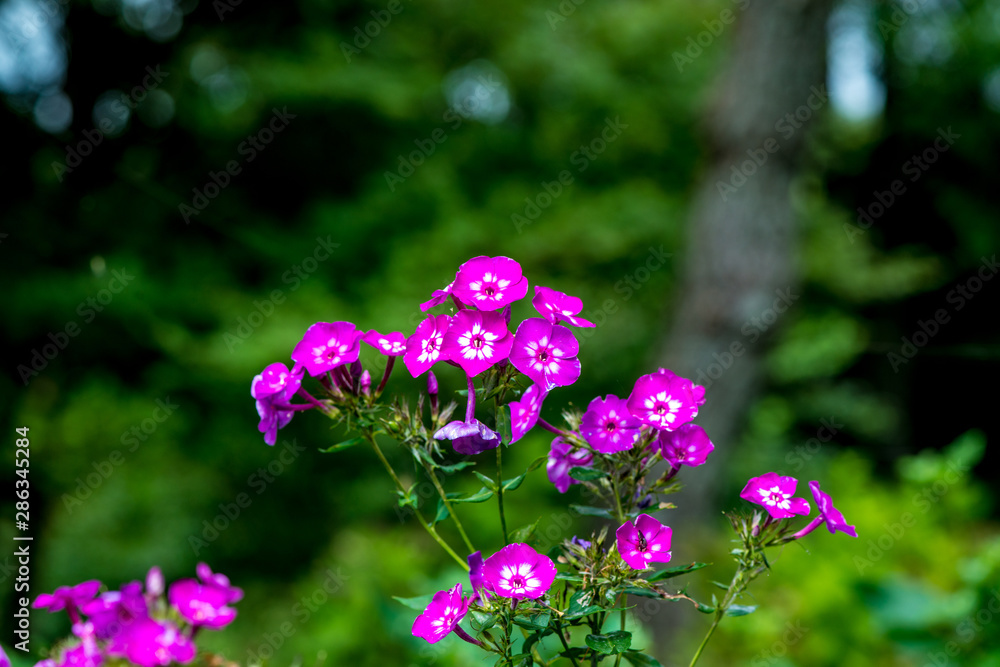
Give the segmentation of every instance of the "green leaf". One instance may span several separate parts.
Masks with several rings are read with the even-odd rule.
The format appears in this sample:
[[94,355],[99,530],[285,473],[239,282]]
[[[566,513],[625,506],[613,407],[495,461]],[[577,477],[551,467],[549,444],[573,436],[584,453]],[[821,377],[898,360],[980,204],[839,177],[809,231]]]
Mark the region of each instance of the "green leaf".
[[564,572],[557,572],[555,579],[568,581],[574,583],[582,583],[583,578],[579,576]]
[[360,437],[356,437],[348,440],[343,441],[328,448],[318,450],[322,453],[332,453],[344,450],[366,442],[364,438]]
[[450,465],[436,465],[437,468],[448,474],[452,474],[461,470],[467,467],[474,466],[476,462],[470,461],[463,461],[458,463]]
[[571,597],[569,606],[564,617],[569,620],[583,617],[593,613],[602,611],[603,607],[589,603],[592,601],[592,591],[582,590],[584,591],[578,591]]
[[475,493],[465,496],[458,495],[452,498],[452,494],[448,494],[449,500],[452,503],[479,503],[484,502],[489,499],[494,495],[494,491],[484,488]]
[[601,508],[589,506],[583,506],[571,504],[570,509],[582,515],[599,517],[609,519],[615,519],[614,515],[609,510]]
[[[505,446],[508,447],[512,444],[513,439],[510,418],[510,412],[508,406],[501,406],[496,413],[496,430]],[[498,387],[497,392],[502,391],[502,387]]]
[[450,514],[448,510],[443,501],[444,500],[438,499],[437,511],[435,517],[431,522],[431,527],[442,521],[448,518]]
[[585,641],[588,647],[599,653],[610,655],[614,652],[614,648],[609,638],[605,635],[593,634],[586,635]]
[[527,543],[534,539],[537,526],[539,519],[529,525],[524,526],[512,532],[509,536],[510,542],[519,543]]
[[423,612],[433,599],[434,594],[428,594],[426,595],[410,598],[404,598],[393,596],[393,598],[408,608]]
[[709,606],[699,602],[695,602],[697,611],[707,614],[712,614],[716,611],[715,607]]
[[412,495],[409,490],[405,492],[397,490],[398,497],[397,502],[399,507],[404,507],[409,506],[415,509],[418,507],[418,498]]
[[708,566],[707,563],[696,562],[687,565],[672,567],[658,572],[645,579],[651,583],[668,579],[686,574]]
[[630,650],[624,653],[624,657],[635,667],[663,667],[662,664],[653,658],[634,650]]
[[545,613],[530,615],[519,615],[514,617],[514,623],[519,626],[528,630],[547,630],[551,617],[550,613],[546,611]]
[[614,648],[614,653],[622,653],[630,649],[632,636],[631,633],[621,630],[611,632],[606,635],[611,642]]
[[521,484],[527,475],[528,474],[538,468],[541,464],[547,460],[547,456],[543,456],[537,458],[529,464],[525,472],[518,476],[504,482],[503,487],[505,491],[512,490],[516,490]]
[[481,632],[489,629],[495,626],[498,618],[495,614],[488,614],[482,611],[472,610],[470,612],[473,618],[472,621],[472,628],[478,632]]
[[489,477],[477,471],[472,471],[482,482],[486,488],[491,491],[495,492],[497,488],[497,485],[495,481]]
[[578,481],[593,481],[608,476],[608,473],[603,471],[588,467],[575,466],[570,469],[569,474],[570,477]]
[[[624,588],[620,590],[628,595],[652,598],[658,598],[663,597],[661,593],[655,590],[632,586]],[[615,592],[615,596],[617,597],[618,592]]]
[[734,617],[739,616],[747,615],[754,612],[757,608],[757,605],[734,605],[729,606],[726,610],[725,615]]

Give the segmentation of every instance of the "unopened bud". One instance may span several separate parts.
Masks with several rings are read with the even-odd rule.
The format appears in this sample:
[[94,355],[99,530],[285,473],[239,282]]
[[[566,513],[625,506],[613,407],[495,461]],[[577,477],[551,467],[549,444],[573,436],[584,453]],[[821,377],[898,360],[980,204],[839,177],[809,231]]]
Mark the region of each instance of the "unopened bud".
[[369,396],[371,392],[371,376],[368,370],[365,370],[361,373],[359,381],[360,391],[362,395]]
[[430,401],[431,414],[432,420],[436,420],[439,413],[439,404],[438,395],[439,391],[438,382],[433,372],[429,371],[428,373],[427,388]]
[[152,597],[158,597],[164,593],[164,580],[162,572],[159,567],[155,566],[149,570],[146,579],[146,594]]

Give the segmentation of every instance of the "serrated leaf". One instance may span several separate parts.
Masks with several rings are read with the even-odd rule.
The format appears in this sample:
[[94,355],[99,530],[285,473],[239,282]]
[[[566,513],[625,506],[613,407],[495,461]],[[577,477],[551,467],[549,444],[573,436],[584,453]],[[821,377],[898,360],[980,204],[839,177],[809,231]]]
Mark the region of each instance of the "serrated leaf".
[[473,471],[473,474],[477,476],[487,489],[491,491],[495,492],[497,488],[496,482],[491,478],[477,471]]
[[365,439],[361,437],[355,437],[336,444],[328,448],[318,450],[322,453],[332,453],[344,450],[364,443]]
[[574,505],[570,505],[570,509],[582,515],[599,517],[609,519],[615,519],[614,515],[609,510],[601,508],[589,506],[583,506],[572,504]]
[[466,496],[459,495],[453,498],[449,495],[449,501],[452,503],[479,503],[484,502],[489,499],[494,495],[493,491],[483,488],[477,492]]
[[630,650],[623,654],[625,658],[635,667],[663,667],[662,664],[653,658],[637,651]]
[[757,605],[734,605],[729,606],[726,610],[725,615],[734,617],[746,615],[753,613],[757,609]]
[[608,476],[608,473],[603,471],[588,467],[575,466],[570,469],[569,474],[570,477],[578,481],[593,481]]
[[645,579],[651,583],[668,579],[686,574],[708,566],[707,563],[696,562],[686,565],[674,567],[659,571],[651,576]]
[[585,639],[587,646],[599,653],[609,655],[613,653],[614,649],[612,643],[608,637],[604,635],[594,634],[588,634]]
[[426,595],[409,598],[404,598],[396,596],[392,598],[409,608],[423,612],[431,602],[435,594],[428,594]]

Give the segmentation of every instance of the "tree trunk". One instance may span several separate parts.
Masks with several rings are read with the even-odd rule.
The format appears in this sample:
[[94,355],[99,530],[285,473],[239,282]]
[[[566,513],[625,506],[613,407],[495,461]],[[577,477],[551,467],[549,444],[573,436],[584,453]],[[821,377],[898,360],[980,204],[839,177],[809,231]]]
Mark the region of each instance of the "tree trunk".
[[[727,527],[708,511],[725,458],[730,455],[747,411],[760,386],[764,335],[754,342],[754,320],[767,313],[786,290],[798,295],[796,218],[789,192],[804,155],[805,139],[821,106],[826,104],[826,25],[833,0],[771,0],[752,4],[738,16],[730,60],[718,80],[706,114],[705,130],[712,153],[711,164],[693,202],[681,297],[658,362],[707,387],[707,401],[697,418],[717,448],[707,464],[690,475],[695,481],[683,492],[682,509],[672,521],[693,531],[710,523],[712,535]],[[670,605],[654,618],[659,654],[669,655],[680,616],[690,617],[689,608],[676,615]]]

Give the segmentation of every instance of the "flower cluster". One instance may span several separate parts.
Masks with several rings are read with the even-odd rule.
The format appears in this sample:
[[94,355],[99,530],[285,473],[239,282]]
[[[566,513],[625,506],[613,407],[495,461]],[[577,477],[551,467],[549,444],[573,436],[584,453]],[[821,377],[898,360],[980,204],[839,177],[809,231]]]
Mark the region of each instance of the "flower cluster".
[[[298,411],[315,409],[361,434],[323,451],[331,452],[367,441],[395,484],[399,505],[412,511],[422,529],[468,572],[468,590],[459,582],[430,596],[403,601],[418,612],[411,634],[434,644],[452,634],[501,657],[497,664],[528,664],[532,644],[551,634],[559,637],[571,662],[595,664],[613,653],[633,664],[653,664],[630,645],[631,634],[625,630],[628,595],[690,602],[701,612],[715,614],[715,627],[745,593],[748,585],[771,566],[763,550],[803,537],[819,526],[857,536],[816,481],[809,484],[821,513],[797,533],[790,521],[811,511],[807,500],[794,497],[797,480],[772,473],[750,480],[741,496],[767,510],[728,515],[742,546],[731,551],[737,570],[723,597],[704,605],[664,582],[706,566],[698,562],[650,572],[654,564],[671,562],[673,530],[653,515],[676,506],[662,500],[679,489],[682,469],[704,465],[715,447],[705,430],[694,422],[706,400],[704,388],[664,367],[636,379],[628,396],[607,395],[594,397],[583,411],[565,410],[561,428],[542,418],[543,406],[557,388],[574,384],[580,378],[579,342],[570,327],[593,327],[581,316],[581,299],[536,284],[531,302],[538,315],[511,326],[511,305],[527,296],[530,287],[519,263],[510,258],[479,256],[462,263],[449,283],[419,306],[426,316],[411,333],[362,330],[351,322],[320,322],[310,326],[291,353],[292,368],[281,362],[269,365],[250,384],[267,445]],[[538,545],[537,523],[508,532],[503,498],[544,462],[548,478],[560,494],[580,484],[588,504],[573,506],[581,514],[613,521],[586,537],[565,539],[542,555],[531,544]],[[485,560],[469,538],[455,508],[496,498],[503,546]],[[232,619],[221,595],[208,595],[205,581],[176,586],[179,596],[199,596],[197,605],[169,598],[183,618],[213,628]],[[380,433],[390,437],[409,453],[419,474],[425,474],[440,498],[429,516],[409,475],[399,476],[378,442]],[[504,449],[520,442],[537,426],[553,434],[550,446],[520,476],[505,478],[502,463]],[[448,461],[443,440],[458,454],[469,457],[496,450],[496,477],[474,470],[483,488],[467,494],[446,491],[441,477],[488,462],[481,460]],[[380,400],[398,356],[414,379],[427,374],[427,389],[412,410],[404,399]],[[462,370],[465,412],[453,420],[458,404],[441,405],[434,367],[442,362]],[[362,342],[384,357],[384,370],[377,385],[359,357]],[[465,561],[437,528],[442,521],[452,521],[470,556]],[[586,647],[570,647],[572,627],[587,626]],[[511,637],[515,625],[527,632],[517,659]],[[621,613],[621,630],[609,632],[604,627],[612,610]],[[322,386],[318,399],[302,387],[306,373]]]
[[32,604],[36,608],[56,612],[65,611],[72,622],[72,638],[63,642],[51,652],[50,657],[38,663],[35,667],[95,667],[123,659],[141,667],[161,667],[175,662],[183,664],[191,662],[196,656],[195,634],[200,628],[219,629],[234,621],[237,612],[231,605],[242,598],[242,590],[232,586],[226,576],[213,571],[204,562],[197,567],[198,579],[184,579],[173,582],[167,589],[160,568],[154,567],[149,571],[144,584],[134,580],[118,589],[98,594],[103,584],[95,579],[73,586],[61,587],[52,593],[39,595]]

